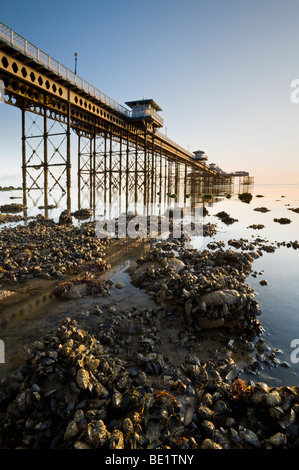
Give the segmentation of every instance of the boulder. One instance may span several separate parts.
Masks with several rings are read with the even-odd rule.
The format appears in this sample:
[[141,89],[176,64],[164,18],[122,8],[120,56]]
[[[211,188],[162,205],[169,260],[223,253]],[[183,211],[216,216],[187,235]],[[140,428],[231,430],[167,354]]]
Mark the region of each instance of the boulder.
[[179,273],[181,270],[185,268],[185,266],[184,262],[176,258],[171,258],[168,262],[168,264],[169,268],[173,269],[175,273]]
[[239,292],[233,289],[227,289],[223,290],[219,290],[207,293],[200,297],[199,306],[204,310],[210,309],[208,307],[220,306],[225,304],[229,306],[236,304],[239,300],[240,296]]
[[78,299],[84,297],[88,295],[88,285],[84,283],[80,284],[75,284],[70,287],[67,291],[66,293],[66,297],[69,299]]

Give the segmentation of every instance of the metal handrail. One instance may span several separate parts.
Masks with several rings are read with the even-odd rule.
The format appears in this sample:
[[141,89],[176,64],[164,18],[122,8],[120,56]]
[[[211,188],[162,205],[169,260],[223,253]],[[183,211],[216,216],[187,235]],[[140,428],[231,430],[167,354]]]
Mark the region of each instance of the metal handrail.
[[73,72],[29,42],[9,28],[0,22],[0,38],[26,55],[63,78],[102,102],[118,112],[128,117],[131,117],[131,111],[127,109],[100,91]]
[[154,109],[150,109],[146,108],[147,109],[142,109],[136,110],[138,109],[134,109],[130,112],[132,113],[131,117],[134,118],[140,118],[150,116],[154,118],[163,126],[163,118],[160,116],[158,114]]
[[164,134],[159,131],[156,131],[156,133],[154,133],[163,139],[167,141],[174,146],[182,151],[186,154],[190,156],[193,160],[194,158],[194,154],[186,150],[186,149],[179,145]]

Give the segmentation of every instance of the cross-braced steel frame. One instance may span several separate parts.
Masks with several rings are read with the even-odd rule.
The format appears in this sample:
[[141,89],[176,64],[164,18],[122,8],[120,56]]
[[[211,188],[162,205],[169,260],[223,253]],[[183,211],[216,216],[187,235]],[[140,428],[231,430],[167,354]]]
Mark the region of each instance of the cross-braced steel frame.
[[33,190],[39,190],[43,192],[45,209],[48,205],[48,196],[53,190],[58,188],[67,195],[67,208],[70,208],[71,201],[70,196],[70,176],[71,164],[70,141],[70,131],[69,118],[66,123],[51,119],[51,111],[45,106],[39,108],[39,113],[35,108],[35,113],[32,115],[32,106],[26,108],[22,107],[22,169],[23,191],[23,203],[27,207],[27,195]]

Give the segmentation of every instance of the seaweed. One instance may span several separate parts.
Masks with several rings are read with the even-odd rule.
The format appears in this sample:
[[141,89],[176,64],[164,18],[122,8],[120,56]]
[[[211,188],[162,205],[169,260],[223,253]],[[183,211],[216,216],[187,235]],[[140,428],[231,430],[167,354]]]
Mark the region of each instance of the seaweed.
[[244,380],[238,379],[231,384],[230,389],[233,399],[237,400],[240,399],[245,392],[246,391],[245,382]]
[[211,201],[213,199],[213,195],[211,194],[202,194],[202,196],[203,200],[207,201]]

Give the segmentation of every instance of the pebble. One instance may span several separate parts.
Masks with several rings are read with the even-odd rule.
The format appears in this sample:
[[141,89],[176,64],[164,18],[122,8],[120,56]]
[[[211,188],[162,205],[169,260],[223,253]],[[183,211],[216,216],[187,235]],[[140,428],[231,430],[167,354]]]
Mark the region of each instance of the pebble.
[[255,211],[256,211],[264,213],[271,211],[265,207],[258,207],[253,209]]
[[125,287],[125,284],[121,282],[119,282],[115,284],[115,287],[119,289],[121,289]]

